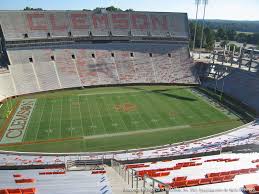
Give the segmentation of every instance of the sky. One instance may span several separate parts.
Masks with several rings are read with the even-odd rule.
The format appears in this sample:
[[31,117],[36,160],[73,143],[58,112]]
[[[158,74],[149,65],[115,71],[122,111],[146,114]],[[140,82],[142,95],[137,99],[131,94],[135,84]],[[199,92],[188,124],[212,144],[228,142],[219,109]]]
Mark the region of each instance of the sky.
[[[136,11],[140,11],[181,12],[187,12],[190,19],[191,18],[195,18],[196,9],[195,4],[195,0],[0,0],[0,10],[13,10],[22,9],[27,6],[35,8],[42,8],[48,10],[73,10],[92,9],[96,7],[105,7],[113,5],[122,9],[126,9],[131,8]],[[206,13],[206,19],[216,19],[239,20],[254,20],[259,21],[259,0],[209,0]],[[203,12],[203,6],[200,6],[199,18],[202,18]]]

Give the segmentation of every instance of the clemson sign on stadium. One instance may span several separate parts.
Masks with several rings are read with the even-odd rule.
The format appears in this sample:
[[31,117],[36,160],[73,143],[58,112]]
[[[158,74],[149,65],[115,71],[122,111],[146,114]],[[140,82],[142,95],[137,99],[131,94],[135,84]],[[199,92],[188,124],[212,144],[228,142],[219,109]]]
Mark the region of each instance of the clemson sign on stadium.
[[7,129],[0,143],[0,144],[15,143],[22,142],[24,134],[26,129],[32,112],[36,102],[36,99],[24,99],[19,106],[15,114],[12,119],[12,120]]

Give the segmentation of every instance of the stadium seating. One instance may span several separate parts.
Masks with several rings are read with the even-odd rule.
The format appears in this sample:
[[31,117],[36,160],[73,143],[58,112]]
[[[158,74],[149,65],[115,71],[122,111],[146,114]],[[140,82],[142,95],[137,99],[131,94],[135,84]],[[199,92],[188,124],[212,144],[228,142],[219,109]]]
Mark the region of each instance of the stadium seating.
[[[195,187],[196,191],[199,191],[196,189],[204,189],[210,187],[214,189],[230,189],[235,188],[239,189],[236,193],[242,193],[241,188],[246,184],[252,183],[258,181],[257,177],[259,174],[259,168],[255,166],[257,164],[250,162],[257,158],[258,152],[253,154],[224,154],[217,156],[209,156],[201,157],[197,162],[193,162],[192,158],[178,160],[166,161],[159,161],[155,163],[150,163],[150,162],[138,164],[125,165],[125,169],[131,168],[138,172],[135,174],[143,178],[144,174],[156,179],[161,182],[165,184],[169,184],[171,188],[179,188],[176,192],[183,192],[188,190],[181,190],[180,188]],[[154,186],[161,189],[165,187],[157,182],[156,182]],[[147,183],[152,184],[152,179],[146,179]],[[179,169],[172,168],[176,166],[183,166]],[[201,165],[191,165],[196,163]],[[158,176],[163,173],[164,176]],[[229,160],[233,160],[232,162],[228,162]],[[173,189],[170,193],[174,193]]]
[[122,37],[129,38],[129,36],[138,37],[173,37],[188,40],[189,35],[187,14],[179,13],[166,13],[144,12],[134,12],[98,13],[90,11],[13,11],[0,11],[0,18],[1,24],[5,38],[8,41],[29,39],[27,40],[36,39],[46,39],[66,37],[89,37],[91,31],[91,35],[97,37],[108,37],[111,35],[117,37]]
[[99,84],[103,85],[112,84],[119,84],[118,75],[115,62],[112,56],[111,57],[111,52],[103,50],[96,50],[95,53],[96,63],[96,67],[97,73],[99,77]]
[[133,62],[133,58],[130,57],[130,53],[126,51],[115,51],[115,58],[116,64],[119,80],[121,84],[126,83],[135,83],[135,78],[136,72],[135,67]]
[[[259,101],[258,103],[259,95],[259,79],[258,74],[239,69],[233,69],[231,73],[217,81],[217,89],[221,91],[222,89],[223,81],[224,83],[224,88],[223,88],[225,93],[239,100],[250,107],[258,111],[259,109]],[[216,83],[215,81],[209,81],[204,83],[204,85],[209,87],[214,88]],[[239,92],[242,91],[244,92]]]
[[[35,193],[40,194],[52,193],[59,194],[75,194],[79,193],[100,194],[111,194],[112,192],[110,187],[109,182],[105,174],[92,174],[91,171],[74,171],[63,173],[54,169],[52,170],[52,174],[42,174],[48,171],[40,169],[38,170],[6,170],[8,171],[0,170],[0,193],[13,194],[31,194]],[[12,175],[19,174],[23,177],[21,178],[16,178]]]
[[32,63],[26,63],[22,64],[18,64],[12,65],[9,67],[14,81],[16,90],[16,94],[20,94],[18,95],[25,94],[39,92],[40,90],[39,85]]
[[[122,43],[115,43],[111,44],[88,44],[72,45],[68,50],[67,46],[61,46],[53,48],[49,47],[44,48],[12,49],[8,50],[8,54],[11,64],[9,69],[12,76],[13,82],[12,90],[17,89],[11,93],[18,95],[42,91],[46,91],[67,88],[79,87],[83,86],[121,84],[138,83],[180,83],[193,84],[198,83],[196,79],[196,74],[193,70],[193,64],[190,60],[188,50],[185,45],[163,44],[162,48],[160,44],[150,44],[151,48],[144,43],[134,43],[130,44]],[[3,96],[10,92],[3,91]],[[8,77],[4,74],[3,78]]]
[[16,91],[14,86],[13,79],[10,73],[6,73],[4,74],[0,74],[0,102],[3,99],[7,98],[7,97],[16,95]]
[[62,88],[80,87],[81,85],[80,79],[77,68],[76,67],[75,60],[72,59],[72,54],[71,50],[65,49],[56,49],[54,52],[55,59],[55,63],[56,65],[59,78]]

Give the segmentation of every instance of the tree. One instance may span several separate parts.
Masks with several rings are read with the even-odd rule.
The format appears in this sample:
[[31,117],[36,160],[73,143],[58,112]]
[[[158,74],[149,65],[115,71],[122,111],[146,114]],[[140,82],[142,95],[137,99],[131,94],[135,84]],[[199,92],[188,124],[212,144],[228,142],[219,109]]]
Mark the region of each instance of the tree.
[[204,44],[206,49],[208,50],[212,50],[214,49],[215,37],[215,32],[211,29],[208,27],[207,26],[204,30],[205,40]]
[[117,8],[113,6],[109,6],[111,7],[107,7],[106,10],[112,12],[118,12],[123,11],[119,8]]
[[248,38],[246,34],[244,33],[239,33],[238,35],[237,33],[236,41],[241,43],[245,43],[248,42]]
[[235,47],[235,51],[239,51],[240,49],[241,48],[234,44],[229,44],[231,52],[232,51],[233,51]]
[[230,40],[234,41],[236,37],[237,34],[235,30],[231,29],[227,29],[229,30],[226,30],[226,35],[228,40]]
[[134,12],[134,10],[132,9],[126,9],[125,12]]
[[227,37],[226,32],[223,28],[219,28],[217,31],[216,36],[219,40],[227,40]]
[[24,8],[24,11],[30,10],[31,11],[42,11],[44,9],[40,8],[32,8],[27,6],[27,7]]
[[224,40],[220,42],[220,46],[223,48],[225,48],[226,44],[227,46],[229,42],[228,40]]

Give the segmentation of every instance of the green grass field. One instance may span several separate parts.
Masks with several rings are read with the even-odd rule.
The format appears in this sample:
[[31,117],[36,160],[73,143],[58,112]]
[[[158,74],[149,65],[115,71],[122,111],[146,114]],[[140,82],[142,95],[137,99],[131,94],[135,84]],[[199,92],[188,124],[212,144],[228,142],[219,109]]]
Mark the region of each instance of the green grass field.
[[134,87],[117,87],[86,89],[69,90],[26,96],[28,98],[37,100],[27,126],[22,140],[23,144],[11,145],[1,145],[0,149],[5,150],[56,152],[102,151],[107,150],[119,150],[161,145],[198,138],[222,132],[243,124],[238,118],[230,114],[229,115],[211,105],[204,99],[193,93],[190,88],[186,87],[166,86],[136,86]]

